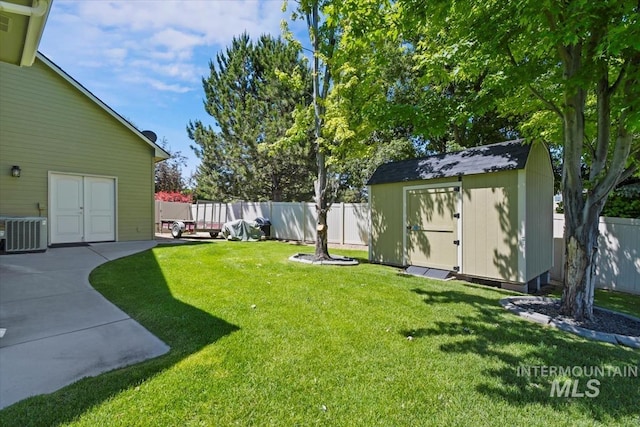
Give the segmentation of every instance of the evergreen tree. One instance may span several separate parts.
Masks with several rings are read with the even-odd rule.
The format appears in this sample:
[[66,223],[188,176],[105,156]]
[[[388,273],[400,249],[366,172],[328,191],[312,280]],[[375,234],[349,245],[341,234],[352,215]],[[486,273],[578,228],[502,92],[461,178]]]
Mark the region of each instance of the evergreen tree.
[[309,104],[311,95],[311,80],[306,62],[300,53],[300,47],[266,35],[261,36],[254,44],[246,33],[233,39],[230,47],[216,56],[215,62],[210,62],[210,76],[202,81],[206,98],[204,105],[207,112],[214,120],[214,126],[207,126],[200,121],[190,122],[187,129],[190,138],[196,143],[192,147],[201,161],[196,176],[198,197],[222,201],[239,200],[262,201],[266,200],[283,201],[308,200],[311,195],[313,167],[313,156],[308,138],[300,140],[295,144],[283,144],[279,143],[293,123],[293,112],[298,104]]

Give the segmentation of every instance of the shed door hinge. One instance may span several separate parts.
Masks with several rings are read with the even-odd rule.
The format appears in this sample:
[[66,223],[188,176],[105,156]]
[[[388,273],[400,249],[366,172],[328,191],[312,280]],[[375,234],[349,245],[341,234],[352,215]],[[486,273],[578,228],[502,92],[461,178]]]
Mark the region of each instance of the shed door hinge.
[[459,192],[460,191],[460,187],[458,186],[456,186],[453,188],[455,192]]
[[456,218],[460,219],[458,218],[460,218],[460,213],[454,213],[453,217]]
[[455,240],[452,242],[456,245],[460,245],[460,240]]
[[459,272],[460,271],[460,267],[458,266],[454,266],[453,269],[453,271]]

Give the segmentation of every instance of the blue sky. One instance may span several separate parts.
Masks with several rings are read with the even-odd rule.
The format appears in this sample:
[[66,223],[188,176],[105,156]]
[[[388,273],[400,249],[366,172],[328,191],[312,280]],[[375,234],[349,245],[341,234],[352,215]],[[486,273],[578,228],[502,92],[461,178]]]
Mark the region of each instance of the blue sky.
[[76,1],[54,0],[39,50],[99,98],[139,128],[153,130],[160,138],[166,138],[172,151],[181,151],[188,159],[188,166],[182,170],[185,178],[194,172],[199,162],[189,146],[191,142],[184,129],[190,120],[199,119],[208,124],[214,124],[203,108],[204,96],[201,79],[209,74],[208,62],[228,46],[233,37],[245,31],[253,38],[265,33],[279,36],[281,21],[288,18],[289,13],[282,13],[282,0],[187,0],[183,1],[155,0],[94,0]]

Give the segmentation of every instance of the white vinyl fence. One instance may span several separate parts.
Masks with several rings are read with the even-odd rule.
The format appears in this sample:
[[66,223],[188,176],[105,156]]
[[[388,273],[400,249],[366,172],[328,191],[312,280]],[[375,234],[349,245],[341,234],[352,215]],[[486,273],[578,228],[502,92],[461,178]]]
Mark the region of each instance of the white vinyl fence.
[[[601,217],[599,224],[600,235],[598,241],[598,251],[596,257],[596,266],[595,275],[597,287],[631,293],[640,295],[640,219],[630,219]],[[557,213],[554,217],[554,266],[551,272],[552,279],[562,281],[564,273],[564,216]]]
[[[316,214],[314,203],[260,202],[241,202],[228,204],[209,202],[201,202],[197,205],[156,201],[156,222],[159,226],[161,219],[184,219],[195,220],[197,224],[208,222],[210,217],[221,218],[222,222],[238,219],[254,220],[259,217],[268,218],[271,222],[271,236],[278,239],[311,242],[315,241]],[[601,217],[600,222],[600,235],[596,260],[596,286],[640,295],[640,219],[626,219]],[[328,212],[329,236],[329,243],[334,244],[368,246],[370,219],[368,204],[357,204],[335,203]],[[551,278],[561,281],[564,273],[564,219],[563,215],[555,214],[554,219],[554,265],[551,271]]]
[[[204,202],[200,201],[193,205],[181,203],[156,201],[156,223],[159,230],[163,220],[182,219],[195,221],[198,227],[211,223],[224,222],[240,219],[253,220],[257,218],[268,218],[271,223],[271,236],[278,239],[311,242],[315,241],[316,231],[316,218],[315,205],[311,203],[265,202],[242,202],[232,203]],[[368,204],[333,203],[328,214],[329,233],[328,240],[331,244],[368,246],[370,218]]]

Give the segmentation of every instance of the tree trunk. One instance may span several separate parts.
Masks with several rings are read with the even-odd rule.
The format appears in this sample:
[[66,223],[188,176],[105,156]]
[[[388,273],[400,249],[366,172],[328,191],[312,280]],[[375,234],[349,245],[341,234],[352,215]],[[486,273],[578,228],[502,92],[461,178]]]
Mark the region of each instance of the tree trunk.
[[315,260],[327,260],[331,258],[328,251],[328,235],[327,218],[328,206],[326,198],[326,191],[327,183],[325,159],[324,154],[319,151],[317,155],[318,161],[318,177],[315,188],[316,194],[315,196],[317,219],[315,253]]
[[[316,155],[318,171],[317,179],[315,183],[315,202],[317,217],[315,255],[315,260],[325,260],[330,259],[328,248],[328,238],[327,215],[328,206],[327,199],[327,173],[325,155],[321,144],[322,113],[320,104],[322,96],[320,92],[320,83],[319,44],[318,31],[319,19],[318,2],[316,1],[312,4],[311,16],[307,17],[312,37],[314,55],[313,62],[313,96],[314,118],[314,134],[316,147]],[[325,88],[324,92],[327,90],[329,82],[324,81]]]
[[[586,91],[578,87],[572,87],[564,92],[563,125],[564,141],[562,186],[565,222],[565,272],[561,305],[561,313],[577,319],[592,318],[592,301],[587,296],[593,294],[591,269],[594,247],[592,216],[584,213],[590,213],[586,204],[581,167],[581,159],[583,154],[584,132],[585,128],[584,113],[586,98]],[[581,45],[578,45],[563,47],[561,51],[563,58],[565,80],[570,81],[581,71]],[[595,232],[597,237],[598,216],[595,215]]]
[[[623,109],[618,118],[618,130],[614,147],[610,151],[611,110],[610,103],[613,89],[608,82],[609,69],[603,63],[594,68],[601,75],[596,86],[598,129],[596,143],[588,178],[582,177],[583,149],[585,134],[584,112],[586,101],[586,90],[569,84],[565,92],[563,115],[564,122],[563,199],[565,210],[565,273],[561,307],[561,312],[578,320],[593,318],[593,305],[595,281],[595,256],[597,251],[599,218],[608,196],[622,178],[632,173],[635,169],[626,167],[633,139],[627,128],[627,116],[631,109]],[[581,73],[581,44],[561,48],[563,54],[564,75],[567,80],[573,80]],[[622,95],[630,106],[635,95],[635,79],[628,79],[624,85]],[[627,73],[637,75],[640,65],[640,54],[629,61]]]
[[[567,220],[565,209],[565,274],[561,305],[561,313],[577,320],[593,319],[593,305],[595,266],[595,257],[597,250],[599,210],[593,205],[585,216],[586,222],[574,228],[574,222]],[[568,199],[567,203],[572,203]]]

